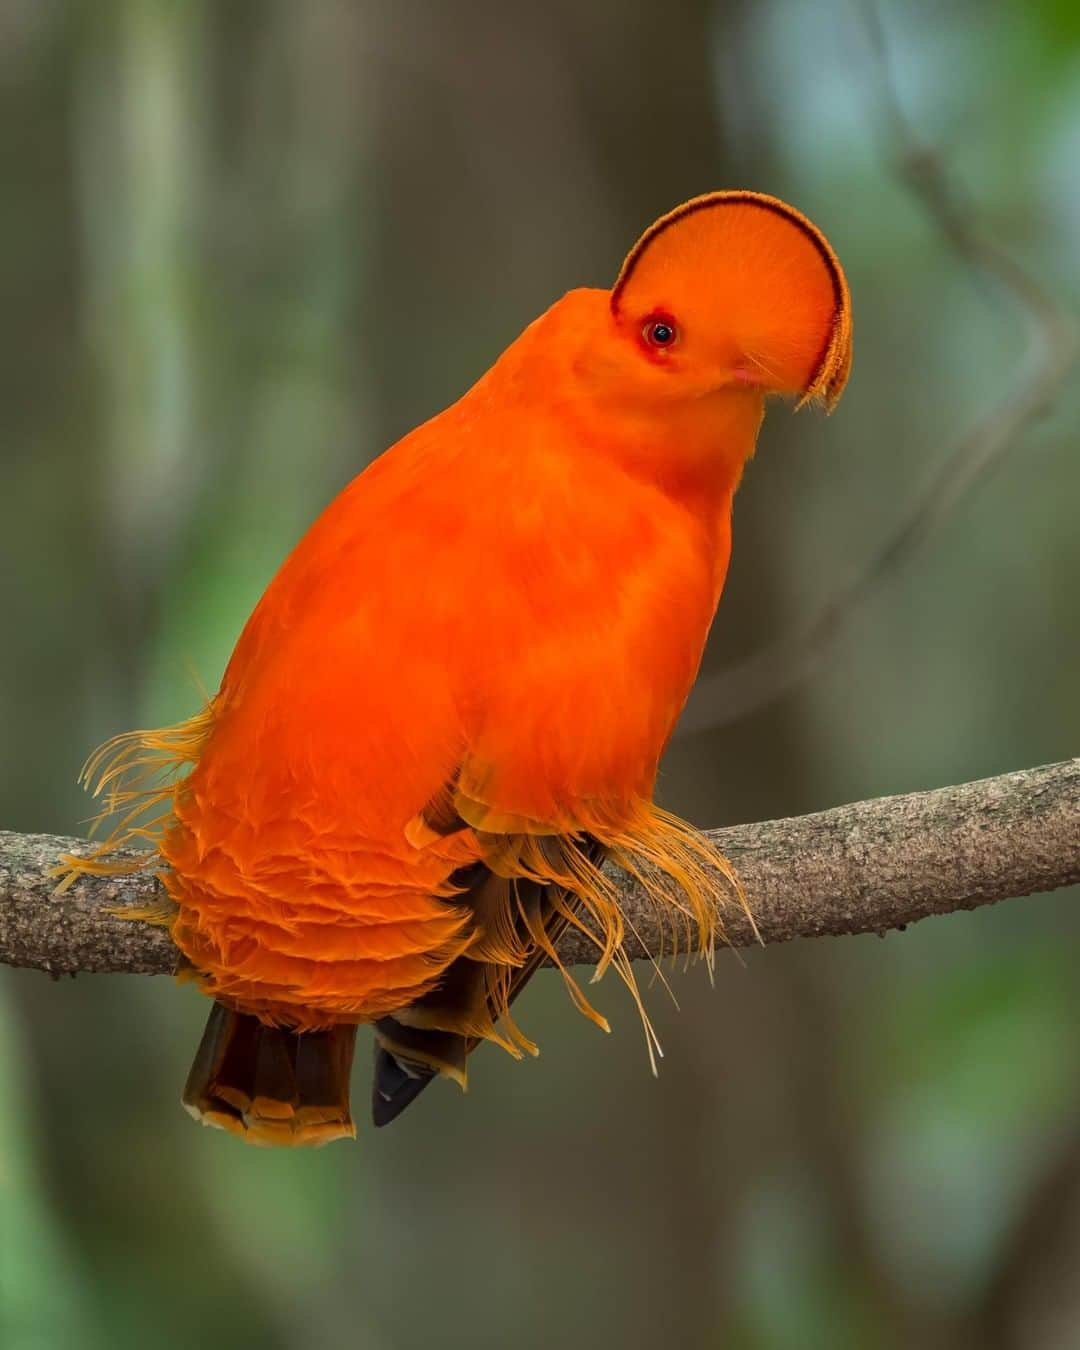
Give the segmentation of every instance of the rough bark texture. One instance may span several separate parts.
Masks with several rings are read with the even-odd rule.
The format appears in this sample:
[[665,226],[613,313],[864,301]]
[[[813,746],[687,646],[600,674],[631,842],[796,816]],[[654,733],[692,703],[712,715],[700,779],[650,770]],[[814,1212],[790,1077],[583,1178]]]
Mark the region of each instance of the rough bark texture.
[[[954,787],[862,802],[806,816],[732,827],[710,833],[739,873],[763,942],[779,942],[798,937],[883,932],[927,917],[1080,883],[1080,759]],[[178,956],[163,928],[114,916],[110,907],[150,905],[161,893],[153,875],[81,880],[59,897],[48,872],[61,853],[88,847],[81,840],[0,832],[0,962],[58,973],[81,972],[173,973]],[[635,957],[660,950],[660,937],[653,911],[638,888],[621,874],[625,908],[645,947],[632,950]],[[756,939],[746,917],[732,903],[724,917],[731,944],[748,945]],[[592,947],[578,934],[564,940],[561,952],[573,964],[592,961]]]

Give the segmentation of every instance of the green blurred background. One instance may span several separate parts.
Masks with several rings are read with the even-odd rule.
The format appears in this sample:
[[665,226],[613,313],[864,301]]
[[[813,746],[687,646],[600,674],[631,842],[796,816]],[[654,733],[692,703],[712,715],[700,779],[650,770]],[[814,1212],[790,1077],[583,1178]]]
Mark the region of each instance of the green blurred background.
[[[409,0],[5,1],[0,2],[0,826],[75,833],[89,808],[73,783],[85,751],[115,731],[186,716],[218,679],[237,632],[275,567],[321,506],[382,447],[457,396],[538,311],[572,285],[607,285],[639,230],[682,198],[719,186],[750,186],[792,199],[827,231],[847,267],[856,302],[856,374],[833,420],[773,410],[738,506],[733,574],[706,663],[715,672],[789,630],[869,556],[965,425],[1018,375],[1025,339],[1013,311],[964,267],[894,171],[878,120],[882,82],[860,5],[839,0]],[[675,979],[681,1014],[651,994],[667,1060],[651,1080],[635,1014],[618,987],[599,991],[616,1031],[605,1039],[571,1010],[555,975],[540,975],[523,999],[522,1022],[544,1047],[537,1063],[480,1054],[467,1098],[440,1084],[392,1128],[315,1154],[268,1154],[192,1126],[177,1101],[207,1006],[166,980],[0,973],[0,1347],[470,1347],[1046,1347],[1080,1347],[1080,1064],[1075,1047],[1077,896],[1062,894],[929,922],[901,936],[811,942],[720,959],[715,991],[699,968]],[[704,826],[801,812],[867,796],[936,786],[1066,757],[1079,747],[1077,381],[992,478],[853,618],[825,668],[781,702],[675,743],[664,764],[662,800]],[[943,152],[984,226],[1071,306],[1080,292],[1080,21],[1075,3],[896,3],[883,7],[898,87],[914,125]]]

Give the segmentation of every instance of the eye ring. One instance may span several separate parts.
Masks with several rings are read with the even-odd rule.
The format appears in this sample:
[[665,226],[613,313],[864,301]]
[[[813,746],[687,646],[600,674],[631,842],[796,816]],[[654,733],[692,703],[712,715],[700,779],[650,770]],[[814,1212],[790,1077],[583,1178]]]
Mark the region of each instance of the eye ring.
[[667,315],[654,315],[645,321],[642,331],[642,338],[647,345],[653,348],[662,350],[669,349],[679,341],[679,330],[674,320]]

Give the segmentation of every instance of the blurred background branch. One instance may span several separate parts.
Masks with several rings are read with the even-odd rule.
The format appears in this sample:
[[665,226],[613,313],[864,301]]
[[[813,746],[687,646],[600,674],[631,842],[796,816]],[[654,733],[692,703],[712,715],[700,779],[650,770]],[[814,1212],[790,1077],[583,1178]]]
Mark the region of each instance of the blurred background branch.
[[883,580],[914,555],[955,513],[993,469],[1020,444],[1025,433],[1058,399],[1077,360],[1077,328],[1071,311],[987,234],[973,204],[965,200],[941,153],[920,138],[907,116],[897,87],[882,19],[875,0],[860,5],[874,59],[874,83],[888,162],[961,261],[980,279],[1003,294],[1026,334],[1026,348],[1015,383],[1000,400],[980,412],[886,536],[879,550],[802,626],[765,645],[738,664],[698,680],[676,732],[687,736],[739,719],[777,699],[814,674],[829,657],[855,613],[875,596]]
[[[735,866],[753,916],[753,924],[732,900],[725,909],[726,939],[733,946],[787,941],[798,937],[884,932],[927,917],[1080,883],[1080,763],[1078,759],[966,785],[858,803],[807,816],[711,831],[710,837]],[[167,898],[153,875],[145,871],[109,878],[83,878],[59,895],[50,870],[61,855],[86,847],[77,840],[0,832],[0,962],[59,974],[85,972],[168,974],[176,970],[177,955],[162,927],[117,917],[116,908],[145,910]],[[627,945],[635,958],[662,957],[671,941],[640,888],[620,873],[623,908],[636,941]],[[559,948],[567,962],[593,964],[596,951],[581,934],[572,934]],[[718,894],[726,885],[717,877]]]

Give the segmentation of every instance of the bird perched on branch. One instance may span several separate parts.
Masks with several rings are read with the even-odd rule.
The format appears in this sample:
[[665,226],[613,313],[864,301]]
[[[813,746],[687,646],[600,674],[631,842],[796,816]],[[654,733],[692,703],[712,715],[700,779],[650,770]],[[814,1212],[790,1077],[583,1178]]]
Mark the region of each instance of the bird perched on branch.
[[[611,290],[574,289],[533,322],[461,400],[399,441],[347,486],[294,548],[246,624],[217,693],[197,716],[174,728],[118,736],[91,759],[86,773],[120,822],[94,855],[64,860],[69,874],[117,872],[133,865],[115,850],[135,840],[153,846],[136,865],[160,868],[169,906],[151,917],[169,925],[189,978],[215,1002],[183,1098],[193,1116],[260,1144],[314,1144],[353,1134],[348,1081],[357,1023],[375,1024],[374,1121],[389,1122],[439,1073],[465,1084],[469,1051],[488,1040],[517,1056],[536,1048],[511,1017],[511,1001],[570,924],[596,941],[597,975],[612,966],[638,998],[616,891],[601,864],[610,857],[639,877],[677,947],[712,957],[724,903],[740,895],[730,867],[701,834],[652,803],[658,761],[694,680],[729,562],[731,503],[771,394],[835,405],[849,372],[852,316],[844,273],[823,234],[796,210],[767,195],[716,192],[684,204],[652,225],[631,250]],[[588,1019],[606,1025],[565,968],[569,996]]]

